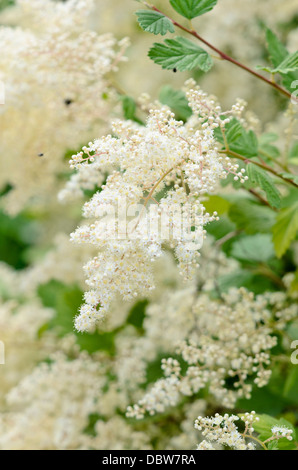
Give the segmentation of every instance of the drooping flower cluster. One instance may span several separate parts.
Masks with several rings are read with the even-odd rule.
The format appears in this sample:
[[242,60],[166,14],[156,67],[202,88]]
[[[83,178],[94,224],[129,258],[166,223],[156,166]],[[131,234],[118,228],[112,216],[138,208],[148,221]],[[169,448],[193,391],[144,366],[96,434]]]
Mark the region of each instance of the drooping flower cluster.
[[[93,244],[99,251],[98,255],[85,266],[88,284],[91,289],[85,296],[85,301],[76,320],[76,328],[80,331],[86,331],[107,312],[112,299],[117,292],[126,300],[154,289],[151,265],[163,252],[165,244],[175,250],[181,274],[186,279],[191,278],[198,266],[198,258],[205,234],[204,226],[209,222],[217,219],[217,213],[208,214],[201,202],[201,195],[214,192],[220,179],[232,173],[237,181],[245,182],[244,170],[239,171],[239,166],[219,153],[213,129],[223,127],[229,119],[217,104],[190,81],[188,94],[189,104],[194,113],[187,123],[175,120],[174,115],[169,108],[156,103],[151,107],[146,126],[140,126],[134,123],[117,121],[113,125],[113,134],[95,141],[72,158],[71,165],[80,171],[96,172],[108,165],[114,169],[101,189],[84,206],[83,215],[93,221],[88,225],[80,226],[70,237],[77,243]],[[237,106],[232,111],[239,110]]]
[[115,93],[111,87],[107,75],[117,69],[117,64],[124,59],[124,53],[127,46],[127,40],[119,42],[110,34],[100,35],[88,28],[87,20],[92,10],[93,0],[70,0],[66,2],[58,2],[51,0],[18,0],[22,21],[19,27],[0,26],[1,55],[0,60],[0,81],[5,89],[5,103],[0,105],[0,117],[1,139],[0,151],[3,156],[0,166],[0,187],[10,184],[12,188],[6,197],[6,209],[12,212],[18,212],[33,198],[35,202],[44,202],[44,198],[54,196],[53,186],[58,174],[64,172],[63,158],[67,150],[77,148],[90,139],[96,128],[106,132],[109,127],[109,114],[115,105]]
[[[179,311],[179,334],[176,338],[179,346],[174,350],[188,366],[183,374],[181,363],[173,358],[163,359],[162,366],[165,377],[158,380],[137,404],[128,408],[127,415],[141,420],[146,413],[152,414],[165,411],[167,407],[176,405],[180,400],[182,395],[191,396],[208,386],[210,394],[222,405],[231,409],[239,398],[250,398],[252,389],[251,378],[258,387],[266,386],[271,376],[270,363],[270,351],[277,343],[277,337],[273,335],[274,329],[284,328],[286,323],[280,324],[281,318],[290,321],[297,317],[298,307],[294,304],[289,308],[283,292],[279,299],[273,294],[262,295],[255,297],[244,289],[231,289],[228,294],[222,294],[223,302],[211,301],[209,297],[201,294],[197,299],[197,293],[185,290],[181,298],[183,303],[179,305],[177,296],[173,298],[173,305],[167,297],[164,303],[154,307],[156,313],[164,312],[169,324],[172,324],[171,312]],[[146,325],[150,329],[150,323],[155,324],[155,320],[149,316]],[[161,327],[159,332],[164,332],[165,341],[167,341],[167,332]],[[161,344],[162,339],[159,333]]]

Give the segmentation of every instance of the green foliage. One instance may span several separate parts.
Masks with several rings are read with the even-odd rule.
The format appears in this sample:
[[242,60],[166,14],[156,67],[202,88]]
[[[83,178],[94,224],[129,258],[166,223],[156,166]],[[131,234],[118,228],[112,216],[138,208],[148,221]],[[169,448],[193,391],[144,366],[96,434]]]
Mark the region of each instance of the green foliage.
[[[295,273],[295,276],[291,284],[290,289],[290,293],[293,294],[294,292],[298,292],[298,268]],[[297,330],[297,339],[298,337],[298,328]]]
[[123,95],[122,100],[123,111],[125,119],[133,119],[134,116],[136,111],[136,104],[134,99],[128,96],[124,96]]
[[288,450],[295,449],[295,442],[296,436],[295,429],[291,423],[285,419],[281,418],[277,419],[265,414],[260,414],[262,415],[257,415],[259,421],[254,422],[254,427],[255,431],[259,434],[258,438],[262,441],[269,439],[272,435],[272,427],[277,426],[284,426],[288,428],[293,430],[293,441],[290,441],[285,438],[280,439],[276,442],[275,446],[280,450]]
[[111,355],[115,355],[115,332],[111,332],[99,333],[97,332],[92,334],[86,334],[77,335],[77,342],[79,345],[81,350],[86,351],[91,354],[97,351],[105,351]]
[[289,72],[293,72],[297,70],[298,70],[298,51],[294,52],[296,53],[290,54],[275,68],[265,67],[257,67],[272,74],[280,73],[281,74],[288,74]]
[[298,51],[295,52],[284,59],[281,64],[272,71],[270,72],[273,73],[288,74],[289,72],[293,72],[297,70],[298,70]]
[[29,217],[24,214],[21,214],[15,217],[11,217],[0,210],[0,260],[5,262],[17,269],[21,269],[27,266],[26,252],[32,246],[36,239],[37,233],[37,225]]
[[146,299],[136,303],[132,308],[129,314],[127,321],[127,323],[139,329],[142,329],[144,319],[145,319],[146,308],[148,304],[149,303],[147,299]]
[[298,142],[294,143],[289,153],[289,162],[291,165],[295,165],[298,166]]
[[282,76],[283,84],[289,91],[293,91],[292,84],[294,81],[298,79],[298,52],[290,54],[282,43],[274,33],[269,29],[267,29],[266,34],[267,45],[269,54],[269,58],[274,67],[264,67],[260,66],[256,68],[258,68],[266,71],[272,74],[278,73]]
[[231,255],[235,258],[239,260],[243,260],[247,262],[260,263],[266,263],[275,256],[274,249],[273,245],[271,241],[271,236],[267,234],[255,234],[257,235],[247,236],[243,237],[235,241],[233,245]]
[[[225,126],[225,136],[229,146],[229,149],[237,153],[247,157],[252,157],[257,156],[258,152],[258,141],[256,136],[253,131],[246,131],[239,121],[235,117]],[[225,143],[223,135],[220,129],[218,127],[215,131],[215,136],[220,143],[224,145]]]
[[278,213],[276,218],[276,222],[272,228],[273,236],[273,241],[276,253],[278,257],[282,257],[290,246],[291,242],[296,238],[298,229],[298,202],[296,202],[289,207],[283,209]]
[[123,112],[125,119],[134,121],[140,124],[144,124],[142,122],[136,115],[137,106],[135,101],[132,97],[125,95],[127,96],[121,96],[120,98],[122,102],[122,106]]
[[279,208],[281,204],[281,196],[272,179],[270,175],[265,171],[257,166],[253,164],[249,164],[247,167],[247,171],[249,178],[250,183],[255,187],[258,187],[264,191],[267,197],[268,202],[271,206],[275,208]]
[[149,51],[148,55],[156,64],[160,65],[165,69],[175,69],[182,71],[192,70],[198,68],[205,72],[209,71],[213,65],[213,61],[209,54],[203,49],[194,43],[183,37],[178,37],[174,39],[167,39],[162,43],[154,43],[153,47]]
[[115,332],[96,333],[90,334],[87,333],[83,334],[74,331],[74,318],[82,302],[82,291],[75,285],[66,285],[58,281],[52,280],[46,284],[40,285],[38,289],[38,294],[42,301],[44,306],[53,308],[55,311],[55,316],[46,327],[42,329],[41,334],[46,329],[55,329],[57,333],[62,337],[71,333],[75,334],[77,338],[77,343],[81,349],[91,353],[101,350],[106,351],[112,355],[115,349],[114,342]]
[[194,18],[204,14],[212,10],[215,6],[217,4],[217,0],[169,0],[174,9],[180,14],[186,18],[190,20]]
[[276,159],[280,156],[280,152],[278,148],[275,145],[271,144],[277,140],[278,140],[278,135],[277,135],[273,133],[264,133],[266,134],[262,134],[258,140],[259,142],[259,151],[261,154],[266,163],[270,164],[272,159]]
[[275,214],[273,210],[268,207],[258,204],[252,200],[244,198],[239,198],[241,199],[237,201],[229,208],[229,217],[236,225],[239,230],[243,230],[248,234],[265,233],[269,232],[275,222]]
[[72,286],[66,285],[58,281],[52,280],[47,283],[40,285],[38,289],[38,294],[43,303],[46,307],[54,308],[56,314],[49,324],[49,328],[56,328],[61,336],[63,336],[73,331],[73,327],[74,317],[82,301],[82,291],[76,286]]
[[213,236],[216,240],[219,240],[237,229],[236,225],[227,217],[223,216],[221,216],[219,221],[213,222],[207,225],[206,229],[209,234]]
[[283,392],[283,396],[288,400],[294,402],[297,406],[298,404],[298,368],[296,364],[295,366],[293,366],[289,372],[285,381]]
[[13,6],[15,4],[15,0],[0,0],[0,11],[4,9],[9,6]]
[[287,405],[287,401],[282,398],[281,394],[278,395],[273,393],[267,385],[266,387],[262,388],[254,387],[251,398],[249,399],[242,399],[237,402],[237,407],[246,410],[254,410],[255,412],[260,414],[265,413],[271,415],[276,415],[280,414]]
[[291,180],[297,184],[298,184],[298,175],[294,175],[291,173],[290,173],[284,172],[286,173],[281,173],[281,177],[282,175],[283,177]]
[[265,292],[266,291],[272,291],[276,290],[275,285],[268,279],[265,276],[257,274],[247,269],[237,269],[231,273],[221,276],[217,280],[217,285],[219,293],[224,293],[228,292],[232,288],[239,288],[243,287],[257,295]]
[[204,206],[207,212],[212,213],[216,211],[219,215],[225,214],[229,210],[231,203],[226,199],[225,198],[218,195],[213,195],[215,196],[209,196],[208,200],[204,202]]
[[285,47],[273,32],[268,28],[267,27],[266,34],[266,38],[269,55],[270,60],[275,67],[276,67],[287,57],[288,53]]
[[184,93],[182,90],[177,90],[173,89],[170,85],[166,85],[162,87],[160,92],[159,99],[161,103],[166,105],[170,107],[176,115],[176,119],[185,121],[192,115],[192,111],[188,104],[188,102]]
[[164,35],[168,32],[173,33],[175,30],[172,21],[161,13],[149,10],[138,10],[136,13],[139,24],[144,31],[152,33],[156,35],[160,34]]

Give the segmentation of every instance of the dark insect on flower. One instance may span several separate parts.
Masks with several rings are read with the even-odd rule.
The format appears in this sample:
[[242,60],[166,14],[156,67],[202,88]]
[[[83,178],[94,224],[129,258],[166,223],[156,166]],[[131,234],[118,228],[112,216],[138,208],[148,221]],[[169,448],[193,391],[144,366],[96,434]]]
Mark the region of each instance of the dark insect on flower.
[[64,103],[66,106],[70,106],[72,104],[73,100],[71,99],[66,99],[65,98]]
[[174,67],[173,72],[176,73],[177,71],[176,67],[175,69]]
[[43,153],[39,153],[38,156],[39,157],[43,157],[45,155]]

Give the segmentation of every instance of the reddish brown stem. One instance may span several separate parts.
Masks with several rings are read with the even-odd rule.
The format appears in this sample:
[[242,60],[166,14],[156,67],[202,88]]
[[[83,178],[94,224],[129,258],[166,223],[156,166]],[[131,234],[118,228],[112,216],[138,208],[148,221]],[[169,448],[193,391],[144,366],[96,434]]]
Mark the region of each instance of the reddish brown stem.
[[295,187],[296,188],[298,188],[298,184],[297,184],[292,180],[283,176],[277,172],[271,167],[266,164],[259,163],[258,161],[254,161],[229,149],[225,149],[219,152],[222,153],[243,161],[247,164],[251,163],[269,172],[275,176],[279,178],[285,182]]

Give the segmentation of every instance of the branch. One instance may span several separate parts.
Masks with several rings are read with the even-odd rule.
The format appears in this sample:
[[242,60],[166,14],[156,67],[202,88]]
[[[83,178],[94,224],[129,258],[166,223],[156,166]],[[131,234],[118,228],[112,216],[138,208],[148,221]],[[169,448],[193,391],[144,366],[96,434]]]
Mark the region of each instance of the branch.
[[241,63],[217,48],[211,44],[203,38],[193,29],[188,29],[165,14],[156,7],[150,4],[145,1],[144,4],[146,7],[159,13],[168,18],[172,23],[175,26],[193,36],[197,39],[219,55],[221,59],[228,61],[266,83],[285,96],[290,99],[292,99],[291,93],[273,81],[272,81],[261,74],[257,72],[251,68]]
[[283,176],[277,172],[272,168],[266,164],[265,163],[263,164],[256,161],[254,161],[229,149],[225,149],[218,153],[222,153],[230,156],[243,161],[247,164],[251,163],[263,169],[264,170],[269,172],[280,179],[289,184],[290,184],[296,188],[298,188],[298,184],[297,184],[292,180]]

